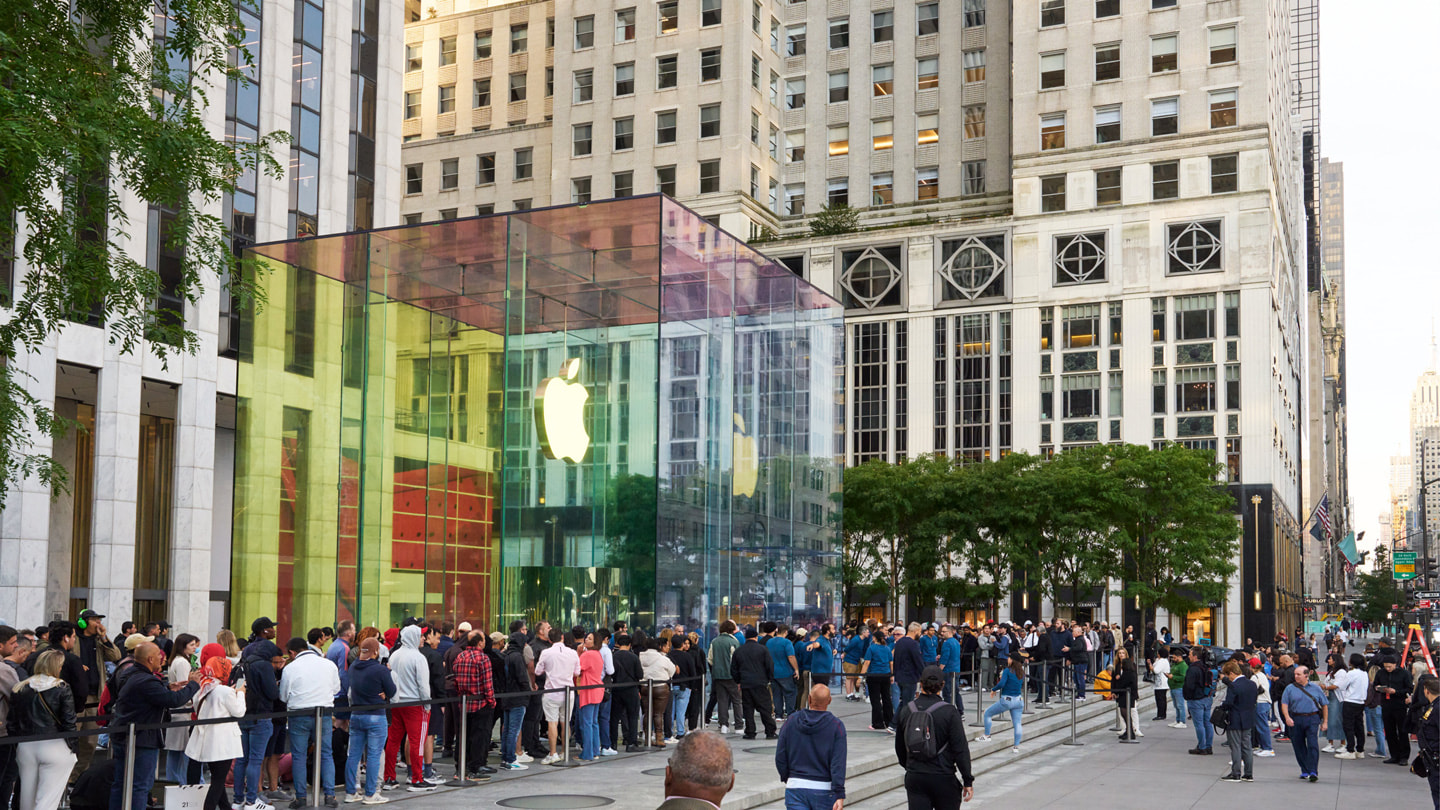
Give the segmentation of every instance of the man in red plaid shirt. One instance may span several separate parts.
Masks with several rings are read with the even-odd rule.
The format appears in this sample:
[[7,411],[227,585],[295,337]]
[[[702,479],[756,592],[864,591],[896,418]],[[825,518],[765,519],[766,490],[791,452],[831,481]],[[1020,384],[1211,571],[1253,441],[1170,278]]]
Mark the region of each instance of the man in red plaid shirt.
[[453,670],[458,693],[466,698],[465,732],[466,736],[466,758],[465,769],[471,779],[488,780],[495,771],[487,766],[489,741],[480,739],[482,730],[491,728],[496,705],[491,663],[479,644],[485,635],[479,631],[471,631],[463,641],[464,649],[455,659]]

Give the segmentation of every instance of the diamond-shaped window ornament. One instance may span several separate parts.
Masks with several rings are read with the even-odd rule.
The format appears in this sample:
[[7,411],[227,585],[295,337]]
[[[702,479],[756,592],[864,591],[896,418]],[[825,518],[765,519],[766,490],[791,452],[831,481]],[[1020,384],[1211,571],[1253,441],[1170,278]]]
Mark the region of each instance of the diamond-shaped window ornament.
[[1007,262],[977,238],[971,237],[950,255],[941,268],[941,276],[957,292],[967,300],[973,300],[986,291],[990,286],[1005,270]]
[[1170,226],[1170,238],[1168,248],[1170,258],[1169,267],[1171,273],[1195,272],[1220,269],[1221,248],[1219,220]]
[[1076,234],[1075,236],[1057,237],[1057,248],[1054,261],[1057,273],[1055,283],[1064,284],[1106,280],[1105,268],[1106,254],[1104,233]]
[[901,280],[901,271],[877,250],[872,247],[867,249],[841,273],[841,284],[853,299],[866,309],[874,309]]

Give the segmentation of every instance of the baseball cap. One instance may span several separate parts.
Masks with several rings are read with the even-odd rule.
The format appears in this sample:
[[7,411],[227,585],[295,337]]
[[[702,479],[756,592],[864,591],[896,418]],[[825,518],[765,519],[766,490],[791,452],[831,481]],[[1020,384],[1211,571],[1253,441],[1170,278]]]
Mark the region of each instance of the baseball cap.
[[94,619],[104,619],[105,615],[99,613],[91,609],[86,609],[81,611],[78,618],[87,621]]
[[1258,657],[1253,657],[1248,660],[1249,667],[1250,666],[1253,668],[1260,667],[1262,663]]
[[1390,636],[1383,636],[1379,639],[1379,643],[1383,645],[1390,646],[1394,643]]
[[171,629],[172,625],[167,621],[162,619],[158,621],[158,627],[163,630],[164,629]]
[[258,634],[264,631],[276,627],[275,623],[268,617],[260,617],[253,621],[251,627],[252,633]]
[[145,635],[138,633],[134,633],[126,638],[124,645],[126,652],[132,652],[137,649],[140,645],[154,641],[154,637]]
[[456,629],[460,632],[465,633],[471,632],[473,628],[471,624],[467,621],[459,624]]

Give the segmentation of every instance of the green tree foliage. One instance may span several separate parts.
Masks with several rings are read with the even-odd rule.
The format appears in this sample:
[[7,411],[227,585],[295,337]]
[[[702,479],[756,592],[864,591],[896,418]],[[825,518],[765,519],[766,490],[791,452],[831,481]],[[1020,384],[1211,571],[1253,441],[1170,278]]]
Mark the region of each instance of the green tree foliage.
[[[882,581],[892,608],[897,610],[899,595],[910,596],[912,608],[934,604],[936,572],[941,562],[940,545],[942,530],[938,516],[944,494],[943,482],[953,466],[945,457],[926,457],[906,464],[892,465],[875,461],[847,469],[844,478],[844,519],[847,542],[858,542],[866,548],[862,555],[855,556],[857,564],[864,559],[873,559],[879,564],[870,577]],[[852,586],[865,585],[866,573],[857,569],[852,575]]]
[[829,236],[853,233],[859,230],[859,211],[843,203],[832,205],[827,204],[810,219],[811,235],[818,236]]
[[1396,624],[1394,620],[1388,618],[1391,613],[1397,613],[1391,605],[1406,605],[1406,596],[1399,584],[1393,578],[1392,566],[1385,548],[1381,546],[1376,549],[1376,556],[1372,572],[1360,572],[1356,578],[1357,595],[1351,612],[1354,617],[1378,626]]
[[[6,0],[0,3],[0,251],[20,257],[28,270],[11,304],[14,313],[0,325],[0,508],[9,489],[31,474],[50,486],[63,489],[67,475],[49,456],[30,453],[36,433],[58,435],[67,427],[25,389],[27,375],[12,361],[54,335],[66,321],[97,315],[106,323],[109,340],[124,352],[148,348],[164,358],[171,350],[197,350],[197,336],[166,311],[153,306],[162,285],[157,272],[135,257],[134,241],[145,244],[147,222],[131,222],[126,212],[154,205],[175,213],[166,248],[183,254],[177,283],[168,284],[167,293],[195,304],[204,278],[241,278],[219,210],[222,196],[244,170],[284,176],[271,151],[285,135],[264,135],[257,143],[233,144],[217,137],[203,118],[208,107],[223,106],[227,81],[246,81],[237,65],[251,62],[232,0],[171,0],[158,14],[155,0],[73,0],[69,2]],[[243,282],[231,282],[230,291],[249,304],[254,291]],[[165,21],[164,39],[155,38],[156,20]]]

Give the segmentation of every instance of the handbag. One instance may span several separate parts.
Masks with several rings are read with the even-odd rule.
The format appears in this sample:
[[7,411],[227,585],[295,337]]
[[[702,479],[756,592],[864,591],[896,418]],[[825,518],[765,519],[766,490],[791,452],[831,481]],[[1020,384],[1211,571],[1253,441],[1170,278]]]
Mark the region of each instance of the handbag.
[[1211,724],[1217,729],[1224,731],[1228,730],[1229,720],[1229,711],[1223,706],[1217,706],[1211,711],[1210,720]]

